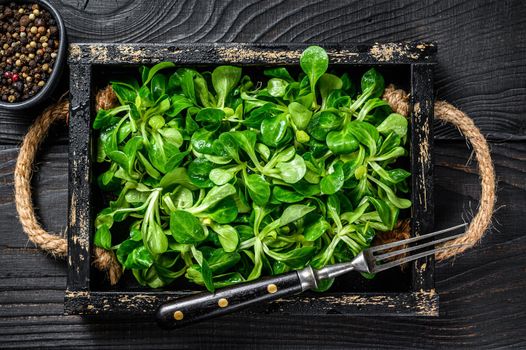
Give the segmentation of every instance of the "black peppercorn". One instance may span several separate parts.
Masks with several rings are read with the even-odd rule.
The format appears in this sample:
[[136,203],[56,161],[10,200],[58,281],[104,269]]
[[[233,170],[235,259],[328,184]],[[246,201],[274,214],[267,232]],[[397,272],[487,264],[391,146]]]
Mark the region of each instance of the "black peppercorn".
[[32,97],[41,90],[52,72],[59,45],[57,38],[58,29],[55,21],[48,11],[40,8],[39,4],[29,4],[12,2],[7,4],[0,4],[0,97],[1,101],[15,102],[25,100]]
[[13,86],[18,92],[22,92],[24,87],[24,84],[20,81],[18,81],[14,83]]
[[21,17],[19,22],[21,26],[27,26],[30,22],[29,16],[25,15]]

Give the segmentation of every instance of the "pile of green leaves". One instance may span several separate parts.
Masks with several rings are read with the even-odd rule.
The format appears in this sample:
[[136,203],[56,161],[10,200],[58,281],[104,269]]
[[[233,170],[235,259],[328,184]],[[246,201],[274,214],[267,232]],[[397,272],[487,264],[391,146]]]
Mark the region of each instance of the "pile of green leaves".
[[[309,264],[317,269],[332,263],[348,261],[370,245],[376,231],[392,230],[397,221],[399,210],[410,207],[410,201],[399,196],[407,191],[408,170],[395,167],[397,158],[406,155],[408,124],[404,117],[394,113],[381,98],[384,88],[384,78],[373,68],[361,77],[361,87],[356,87],[348,74],[338,75],[327,73],[329,59],[323,48],[311,46],[302,53],[300,63],[303,73],[295,80],[286,68],[265,69],[266,82],[255,84],[239,67],[219,66],[211,72],[175,67],[171,62],[162,62],[151,68],[141,67],[141,83],[133,79],[111,83],[121,105],[112,109],[99,111],[92,126],[97,130],[97,162],[106,163],[97,183],[113,199],[96,217],[95,245],[114,250],[124,269],[131,270],[139,283],[154,288],[168,285],[181,276],[212,291],[216,288],[302,268]],[[321,289],[330,288],[330,280]]]

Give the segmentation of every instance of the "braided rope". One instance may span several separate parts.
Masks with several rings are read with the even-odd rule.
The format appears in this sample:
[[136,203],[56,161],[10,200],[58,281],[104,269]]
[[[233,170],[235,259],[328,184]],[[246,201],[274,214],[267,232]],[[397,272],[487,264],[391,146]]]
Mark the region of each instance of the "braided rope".
[[[481,181],[481,197],[478,212],[473,218],[465,234],[458,238],[445,244],[446,247],[450,246],[454,247],[438,253],[436,256],[438,260],[444,260],[461,253],[478,243],[491,223],[491,219],[494,209],[496,198],[496,184],[494,168],[488,144],[486,140],[478,128],[470,117],[447,102],[441,101],[437,101],[434,106],[434,114],[437,119],[451,124],[457,127],[464,136],[471,144],[475,153],[478,164],[479,174]],[[408,117],[409,109],[409,101],[407,93],[390,85],[385,90],[383,98],[386,100],[394,111]]]
[[47,233],[40,225],[37,220],[33,205],[30,185],[33,167],[37,151],[49,129],[52,124],[59,120],[63,119],[68,114],[69,108],[69,101],[61,100],[57,104],[46,109],[30,128],[22,143],[16,165],[14,174],[15,186],[15,202],[18,215],[24,231],[28,235],[28,239],[44,250],[56,257],[63,257],[67,255],[67,241],[63,237],[53,234]]
[[[49,233],[44,230],[39,223],[34,210],[31,192],[31,180],[35,158],[40,145],[45,138],[51,125],[60,120],[67,120],[69,116],[69,101],[63,99],[49,107],[38,117],[26,135],[21,146],[14,173],[15,191],[15,202],[20,222],[24,231],[28,236],[29,240],[42,249],[55,257],[65,257],[67,253],[67,240],[60,235]],[[106,271],[111,284],[116,284],[123,273],[113,251],[108,251],[97,247],[94,251],[94,266],[102,271]],[[105,92],[97,96],[97,108],[107,107],[116,100],[111,98],[111,93]]]

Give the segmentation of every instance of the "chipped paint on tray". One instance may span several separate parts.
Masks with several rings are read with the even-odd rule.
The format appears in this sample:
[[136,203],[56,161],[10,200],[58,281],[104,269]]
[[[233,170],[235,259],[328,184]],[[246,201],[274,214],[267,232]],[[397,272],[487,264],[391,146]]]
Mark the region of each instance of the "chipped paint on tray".
[[[276,45],[249,44],[71,44],[69,48],[69,60],[72,79],[70,88],[74,101],[82,101],[78,109],[72,109],[70,125],[79,125],[80,129],[69,130],[73,152],[77,150],[79,156],[70,158],[71,212],[69,216],[71,244],[68,258],[73,289],[78,288],[82,291],[70,290],[65,293],[65,312],[73,314],[124,313],[153,313],[160,303],[189,294],[189,291],[160,291],[142,292],[99,290],[92,290],[88,250],[90,245],[89,238],[91,219],[89,193],[90,169],[89,154],[90,146],[86,131],[89,127],[90,115],[89,102],[92,97],[88,94],[93,90],[91,79],[82,79],[86,74],[90,75],[94,64],[117,66],[123,64],[153,64],[163,60],[169,60],[182,65],[195,64],[214,65],[223,63],[245,65],[297,64],[299,58],[306,45],[282,44]],[[433,289],[385,294],[363,293],[342,293],[306,295],[284,299],[261,307],[257,312],[273,312],[280,311],[292,314],[359,314],[436,316],[438,312],[438,296]],[[331,64],[409,64],[422,67],[434,62],[434,44],[377,44],[347,45],[325,44]],[[431,159],[430,124],[425,115],[415,115],[416,130],[419,143],[413,154],[413,161],[418,160],[419,169],[414,172],[418,178],[418,186],[426,191],[425,167]],[[428,279],[432,266],[422,265],[415,275],[416,280]],[[428,194],[424,193],[420,202],[427,206]],[[420,105],[416,104],[414,112],[420,114]],[[422,108],[425,114],[430,108]],[[418,197],[414,197],[414,203],[418,203]],[[425,73],[419,77],[428,77]],[[412,287],[417,290],[421,287]]]
[[260,61],[264,57],[268,63],[281,64],[295,60],[299,60],[302,52],[301,50],[271,50],[264,52],[263,51],[244,47],[224,47],[226,48],[217,47],[216,51],[218,55],[222,60],[230,62],[243,61]]

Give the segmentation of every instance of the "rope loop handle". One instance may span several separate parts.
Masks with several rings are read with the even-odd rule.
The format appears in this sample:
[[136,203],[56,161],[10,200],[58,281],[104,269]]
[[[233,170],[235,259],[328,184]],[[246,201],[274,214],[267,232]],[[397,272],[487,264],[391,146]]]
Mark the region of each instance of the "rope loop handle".
[[[486,140],[471,118],[461,111],[445,101],[436,101],[434,105],[434,114],[437,119],[451,124],[457,127],[462,134],[471,144],[475,153],[478,164],[479,174],[481,181],[481,196],[478,211],[472,220],[464,235],[452,241],[447,242],[444,246],[456,246],[436,254],[437,260],[444,260],[461,253],[478,243],[489,226],[490,225],[496,199],[496,185],[494,168],[488,144]],[[408,94],[404,91],[399,89],[395,89],[394,85],[390,85],[385,89],[383,97],[395,112],[407,117],[409,112]]]
[[[39,146],[45,138],[51,125],[60,120],[67,121],[69,116],[69,102],[63,98],[55,104],[47,108],[36,120],[27,133],[21,146],[14,173],[15,183],[15,200],[17,212],[24,231],[32,242],[40,248],[55,257],[65,257],[67,253],[67,240],[60,235],[49,233],[42,228],[37,219],[33,205],[30,185],[33,166]],[[482,191],[478,212],[474,217],[464,235],[446,244],[446,246],[456,246],[436,254],[437,260],[444,260],[461,253],[478,243],[491,222],[491,217],[494,209],[496,188],[494,168],[487,142],[470,117],[447,102],[437,101],[434,107],[436,119],[455,125],[471,144],[475,153],[478,165]],[[106,272],[112,285],[116,284],[122,275],[122,270],[115,256],[114,252],[95,247],[94,252],[94,266],[100,270]],[[385,89],[383,98],[387,101],[394,111],[407,117],[409,113],[409,101],[407,93],[390,85]],[[106,89],[99,91],[96,97],[96,110],[110,108],[116,104],[116,96],[109,85]]]
[[[57,103],[47,108],[35,121],[24,138],[19,153],[14,172],[15,196],[15,202],[20,222],[24,231],[32,242],[40,248],[53,256],[62,258],[67,255],[67,240],[60,235],[46,232],[39,223],[36,216],[31,195],[31,179],[33,172],[33,167],[38,149],[45,138],[50,128],[56,121],[68,121],[70,103],[65,98],[61,98]],[[114,252],[95,247],[93,264],[100,270],[106,272],[112,285],[116,284],[122,275],[122,270],[115,256]],[[97,105],[97,109],[110,106],[112,91],[105,88],[96,98],[101,101]]]

